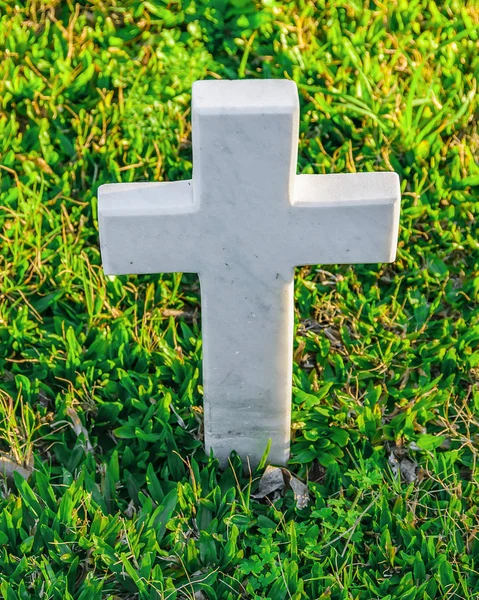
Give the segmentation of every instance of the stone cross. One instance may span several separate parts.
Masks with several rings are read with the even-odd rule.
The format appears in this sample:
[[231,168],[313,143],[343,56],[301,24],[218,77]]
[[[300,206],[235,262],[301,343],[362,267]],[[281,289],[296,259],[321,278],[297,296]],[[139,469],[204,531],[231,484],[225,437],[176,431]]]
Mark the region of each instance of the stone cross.
[[192,108],[193,178],[185,181],[106,184],[99,188],[99,226],[103,266],[106,274],[143,274],[165,272],[198,272],[201,292],[205,444],[224,466],[232,449],[257,465],[271,439],[269,462],[282,465],[289,459],[294,310],[293,281],[295,265],[391,262],[395,257],[400,207],[399,177],[392,172],[320,175],[296,175],[299,122],[299,104],[296,83],[286,80],[249,80],[227,81],[207,80],[193,83]]

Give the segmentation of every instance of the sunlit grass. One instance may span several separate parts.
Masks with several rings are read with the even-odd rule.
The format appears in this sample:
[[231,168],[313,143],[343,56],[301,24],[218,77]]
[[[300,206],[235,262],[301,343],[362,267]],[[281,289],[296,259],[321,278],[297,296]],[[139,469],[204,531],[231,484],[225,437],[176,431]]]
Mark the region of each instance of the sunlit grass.
[[[193,598],[383,599],[474,598],[478,595],[479,290],[477,77],[479,12],[475,2],[288,2],[233,0],[157,2],[0,2],[0,474],[0,594],[7,600],[38,598],[87,600]],[[292,472],[309,485],[310,506],[298,511],[291,490],[281,497],[253,498],[261,472],[247,473],[236,457],[224,473],[203,451],[199,280],[193,275],[105,277],[101,268],[96,217],[96,188],[105,182],[182,179],[191,176],[190,101],[194,79],[244,77],[289,77],[298,83],[301,105],[299,172],[318,173],[394,170],[401,176],[402,210],[398,257],[394,265],[312,266],[296,271]]]

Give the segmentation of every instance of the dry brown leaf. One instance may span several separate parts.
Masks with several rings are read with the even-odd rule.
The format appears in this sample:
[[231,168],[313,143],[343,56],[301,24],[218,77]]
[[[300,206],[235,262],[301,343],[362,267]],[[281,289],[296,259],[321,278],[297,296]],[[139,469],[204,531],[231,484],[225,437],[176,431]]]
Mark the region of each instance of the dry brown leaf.
[[278,493],[282,493],[288,488],[292,489],[298,510],[304,508],[309,504],[309,493],[307,485],[303,483],[293,475],[291,472],[284,468],[275,467],[268,465],[265,470],[260,480],[257,494],[251,494],[254,499],[262,499],[271,494]]
[[283,491],[285,487],[285,483],[283,473],[281,468],[275,467],[268,465],[265,470],[260,480],[257,494],[252,494],[253,498],[261,499],[270,494],[276,491]]
[[392,472],[395,478],[400,474],[403,481],[407,484],[414,482],[417,478],[417,474],[418,464],[408,458],[400,456],[399,459],[393,450],[389,453],[388,461]]
[[289,484],[293,492],[296,503],[297,508],[301,510],[302,509],[308,506],[309,500],[309,493],[307,485],[303,483],[296,478],[292,476],[290,479]]
[[400,461],[400,472],[402,477],[407,484],[414,482],[417,478],[417,470],[418,464],[406,458]]
[[391,451],[388,458],[388,462],[389,464],[394,477],[398,477],[397,476],[399,472],[399,462],[398,460],[392,451]]
[[77,436],[83,435],[85,442],[85,452],[93,452],[93,447],[90,442],[88,432],[81,422],[80,418],[76,412],[72,407],[68,407],[66,411],[72,422],[72,427],[74,431]]
[[8,479],[13,479],[14,473],[16,472],[20,474],[24,479],[28,480],[32,472],[32,469],[28,469],[18,464],[18,463],[4,455],[0,454],[0,475]]

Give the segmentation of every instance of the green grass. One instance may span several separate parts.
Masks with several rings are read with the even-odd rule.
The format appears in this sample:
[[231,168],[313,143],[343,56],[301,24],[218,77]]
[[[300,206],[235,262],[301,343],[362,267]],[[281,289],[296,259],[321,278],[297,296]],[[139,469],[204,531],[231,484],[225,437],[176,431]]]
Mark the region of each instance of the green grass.
[[[0,479],[0,595],[5,599],[228,599],[418,599],[479,597],[478,443],[479,439],[479,150],[477,85],[479,11],[475,2],[406,0],[392,2],[207,0],[97,0],[87,3],[0,0],[0,304],[0,469],[8,476]],[[190,95],[194,79],[237,77],[292,77],[299,86],[301,102],[300,173],[322,173],[395,169],[401,177],[403,198],[398,259],[393,265],[307,267],[297,270],[292,461],[289,469],[309,485],[310,506],[297,510],[291,489],[280,498],[253,499],[262,472],[244,474],[237,456],[224,473],[202,449],[200,291],[195,275],[104,278],[101,267],[96,216],[96,189],[104,182],[179,179],[191,176]],[[416,477],[407,477],[406,465],[418,463]]]

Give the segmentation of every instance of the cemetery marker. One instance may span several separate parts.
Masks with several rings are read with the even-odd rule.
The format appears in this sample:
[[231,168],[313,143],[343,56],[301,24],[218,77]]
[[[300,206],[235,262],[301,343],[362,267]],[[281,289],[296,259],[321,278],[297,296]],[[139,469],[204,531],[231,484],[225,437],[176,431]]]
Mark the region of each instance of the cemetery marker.
[[321,175],[296,175],[299,122],[299,104],[296,83],[286,80],[258,80],[194,82],[192,106],[193,180],[161,183],[106,184],[99,188],[99,224],[103,265],[106,274],[141,274],[165,272],[197,272],[200,278],[202,319],[205,443],[224,466],[232,449],[257,465],[271,437],[270,463],[283,464],[289,459],[294,309],[293,282],[294,266],[311,264],[392,262],[395,257],[400,206],[399,177],[393,172]]

